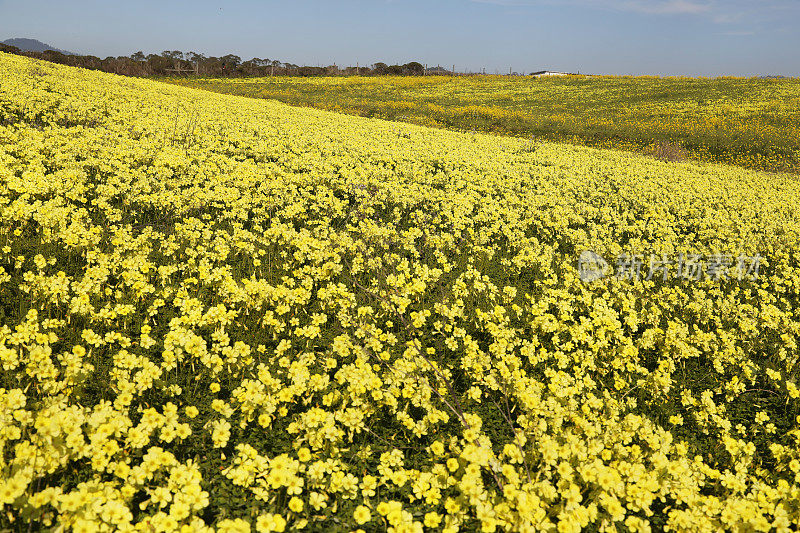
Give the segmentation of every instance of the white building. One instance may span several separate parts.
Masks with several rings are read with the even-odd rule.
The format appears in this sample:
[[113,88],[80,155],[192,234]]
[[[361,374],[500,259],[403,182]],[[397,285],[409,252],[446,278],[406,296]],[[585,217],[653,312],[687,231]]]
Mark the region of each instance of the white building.
[[545,70],[544,71],[532,72],[530,75],[534,77],[539,77],[560,76],[566,76],[570,74],[562,72]]

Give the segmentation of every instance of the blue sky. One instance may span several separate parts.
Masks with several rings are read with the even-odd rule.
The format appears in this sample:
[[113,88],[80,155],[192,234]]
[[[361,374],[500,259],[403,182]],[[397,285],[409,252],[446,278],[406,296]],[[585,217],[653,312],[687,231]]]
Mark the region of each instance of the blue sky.
[[0,39],[29,36],[66,50],[100,56],[127,55],[140,49],[147,53],[169,50],[195,51],[211,55],[234,53],[248,60],[253,56],[310,65],[400,63],[416,60],[430,65],[441,64],[461,70],[500,72],[548,69],[613,74],[699,75],[800,75],[800,0],[416,0],[385,0],[193,1],[143,0],[132,2],[89,0],[0,0]]

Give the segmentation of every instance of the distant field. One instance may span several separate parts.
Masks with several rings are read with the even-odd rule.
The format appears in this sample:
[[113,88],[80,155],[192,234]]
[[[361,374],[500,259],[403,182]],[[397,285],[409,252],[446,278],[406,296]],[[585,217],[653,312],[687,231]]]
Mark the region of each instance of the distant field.
[[462,130],[472,130],[566,142],[597,147],[614,147],[676,158],[687,157],[709,162],[723,162],[753,169],[797,171],[800,163],[800,80],[725,78],[714,79],[627,77],[574,77],[555,79],[514,78],[495,76],[471,77],[384,77],[205,79],[168,80],[178,84],[222,93],[280,100],[289,104],[321,108],[346,113]]

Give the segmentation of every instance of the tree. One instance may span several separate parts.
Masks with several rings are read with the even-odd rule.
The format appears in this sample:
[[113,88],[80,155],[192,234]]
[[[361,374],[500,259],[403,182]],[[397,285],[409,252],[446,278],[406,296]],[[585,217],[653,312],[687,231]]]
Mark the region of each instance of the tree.
[[168,73],[168,69],[173,68],[174,66],[173,60],[170,59],[161,55],[149,54],[147,57],[147,63],[151,74],[158,75],[164,75]]
[[392,65],[386,68],[389,74],[394,75],[402,75],[406,72],[404,72],[404,67],[403,67],[399,65]]
[[241,64],[241,59],[239,56],[232,54],[228,54],[220,58],[226,65],[230,65],[234,68]]
[[416,75],[422,75],[424,72],[424,66],[418,62],[411,62],[404,65],[403,67],[407,74]]
[[174,61],[181,61],[183,58],[183,52],[179,51],[175,50],[177,51],[163,51],[161,55],[165,58],[170,59]]

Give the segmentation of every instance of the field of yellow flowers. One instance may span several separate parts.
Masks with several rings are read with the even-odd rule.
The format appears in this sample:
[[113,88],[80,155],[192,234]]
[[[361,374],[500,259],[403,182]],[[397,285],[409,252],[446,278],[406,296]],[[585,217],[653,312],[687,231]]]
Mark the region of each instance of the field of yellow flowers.
[[382,77],[278,77],[231,79],[191,78],[166,80],[176,84],[223,93],[278,100],[290,104],[458,130],[486,132],[605,148],[612,147],[668,158],[689,158],[706,162],[721,162],[758,170],[778,170],[800,172],[800,80],[791,79],[577,76],[536,79],[529,77],[491,76],[450,77],[446,76]]
[[[797,385],[800,327],[800,184],[794,176],[702,163],[666,163],[625,152],[543,143],[534,151],[522,140],[392,123],[81,70],[0,53],[0,530],[25,531],[501,531],[791,531],[800,519],[800,390]],[[579,277],[578,258],[587,249],[611,260],[620,254],[717,254],[763,256],[758,276],[632,279],[610,275],[588,282]]]

